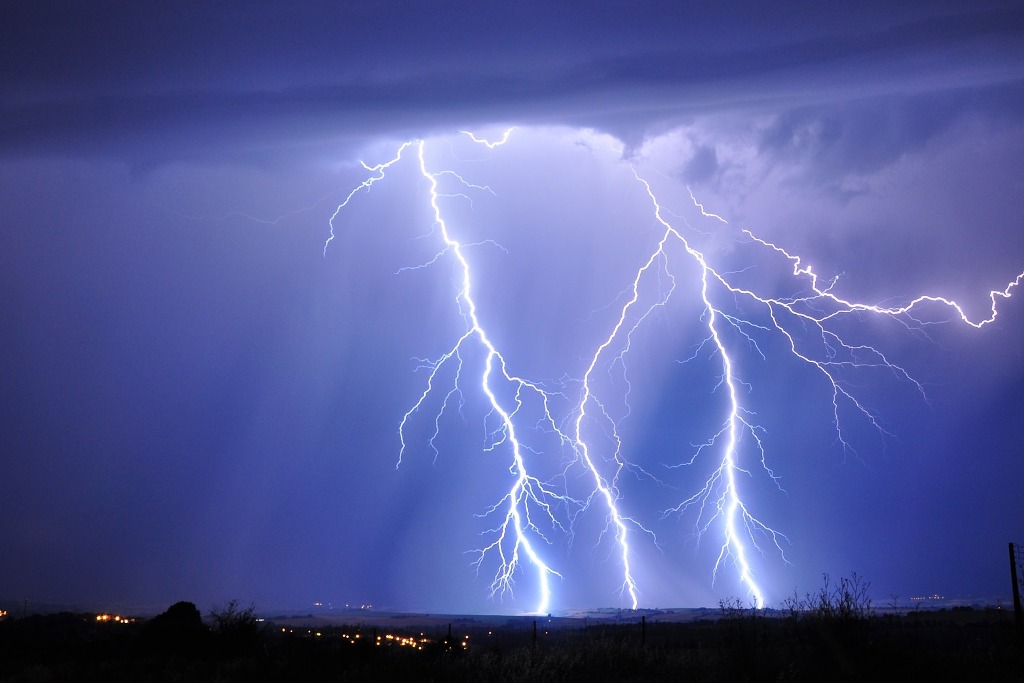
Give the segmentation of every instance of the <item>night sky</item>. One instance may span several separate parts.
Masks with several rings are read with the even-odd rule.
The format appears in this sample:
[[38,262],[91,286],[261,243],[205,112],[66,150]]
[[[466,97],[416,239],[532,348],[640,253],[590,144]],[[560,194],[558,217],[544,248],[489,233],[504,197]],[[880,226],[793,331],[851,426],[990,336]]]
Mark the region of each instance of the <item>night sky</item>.
[[[571,425],[588,360],[607,335],[663,230],[638,176],[648,181],[669,220],[731,281],[778,298],[807,296],[808,280],[793,277],[793,264],[743,231],[797,254],[843,299],[894,307],[926,293],[958,300],[973,321],[989,316],[990,296],[1024,271],[1024,11],[1018,2],[833,3],[443,2],[174,3],[14,1],[0,10],[0,598],[90,605],[252,602],[259,609],[358,604],[434,612],[525,612],[537,607],[537,572],[526,562],[515,575],[514,593],[490,596],[496,554],[474,565],[504,512],[488,515],[515,478],[508,440],[480,388],[481,344],[462,347],[462,392],[453,392],[452,362],[401,435],[398,424],[425,392],[431,367],[467,330],[459,264],[443,242],[414,144],[372,188],[361,190],[330,220],[344,199],[406,140],[424,140],[424,162],[438,180],[445,220],[473,265],[481,321],[513,374],[550,388],[558,427]],[[897,371],[866,351],[850,354],[871,367],[838,367],[839,382],[878,422],[843,400],[834,425],[830,383],[766,329],[765,308],[718,290],[729,331],[748,431],[737,475],[750,514],[780,533],[778,549],[761,533],[749,559],[768,605],[819,587],[822,573],[865,576],[878,603],[921,595],[1008,599],[1007,541],[1024,541],[1024,463],[1018,433],[1024,402],[1024,290],[1002,301],[995,321],[975,330],[945,306],[922,307],[909,316],[843,315],[834,328],[851,347],[873,346]],[[698,535],[706,516],[664,513],[701,490],[723,443],[699,451],[722,427],[726,406],[721,357],[709,345],[698,268],[678,246],[640,289],[651,315],[596,370],[604,419],[586,427],[608,477],[615,464],[607,446],[621,438],[620,503],[629,523],[640,607],[713,606],[723,597],[751,598],[728,557],[712,577],[722,539],[719,519]],[[596,501],[585,511],[560,507],[535,546],[554,572],[549,610],[630,605],[607,513]],[[531,473],[583,500],[589,495],[579,467],[527,400],[520,415]],[[459,131],[495,140],[514,125],[506,144],[489,149]],[[774,481],[751,447],[756,432]]]

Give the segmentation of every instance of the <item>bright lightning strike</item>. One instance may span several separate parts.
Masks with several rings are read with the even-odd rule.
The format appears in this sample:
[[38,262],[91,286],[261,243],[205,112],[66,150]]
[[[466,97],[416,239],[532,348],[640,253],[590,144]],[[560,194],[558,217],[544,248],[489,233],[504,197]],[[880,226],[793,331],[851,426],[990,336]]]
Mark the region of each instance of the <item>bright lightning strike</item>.
[[[630,383],[627,369],[635,338],[680,295],[698,304],[701,340],[686,364],[706,360],[715,367],[718,381],[713,393],[723,395],[719,421],[685,459],[661,464],[676,470],[710,459],[710,474],[686,496],[662,511],[663,516],[690,515],[697,540],[714,534],[718,548],[713,575],[730,566],[756,606],[765,606],[767,597],[750,558],[771,549],[781,555],[783,534],[755,515],[744,486],[760,470],[778,487],[778,478],[767,463],[764,428],[755,423],[739,358],[750,351],[763,359],[774,345],[818,378],[827,391],[837,443],[852,450],[841,417],[847,412],[858,415],[879,432],[885,432],[875,413],[859,398],[848,379],[850,373],[881,370],[923,392],[920,384],[875,346],[848,341],[840,329],[866,315],[889,319],[918,330],[925,306],[946,307],[963,323],[978,329],[996,320],[999,302],[1009,298],[1024,278],[1023,272],[1003,288],[989,292],[990,311],[983,317],[973,320],[955,300],[926,294],[894,307],[855,302],[837,295],[835,279],[824,286],[812,268],[783,248],[744,229],[740,242],[761,260],[788,263],[791,295],[780,296],[767,286],[750,284],[744,273],[715,264],[714,253],[693,239],[698,233],[684,220],[675,222],[644,175],[632,168],[633,190],[647,202],[647,218],[657,229],[653,245],[633,268],[611,310],[609,325],[577,368],[569,369],[558,383],[527,378],[513,370],[520,362],[496,342],[482,319],[477,287],[486,272],[471,260],[471,248],[493,240],[468,241],[458,236],[447,211],[447,202],[481,192],[496,194],[490,185],[474,184],[450,168],[433,168],[427,140],[400,144],[391,160],[365,168],[369,176],[348,193],[331,216],[324,254],[336,236],[336,220],[358,193],[382,181],[410,147],[415,150],[418,171],[425,185],[438,251],[426,262],[400,269],[401,273],[451,262],[457,275],[453,305],[464,323],[443,355],[421,363],[427,379],[418,397],[398,421],[398,466],[410,447],[410,434],[432,400],[440,405],[429,419],[432,431],[427,443],[437,458],[442,415],[463,401],[472,380],[497,426],[490,429],[485,451],[505,453],[509,481],[506,493],[484,513],[495,520],[475,557],[476,568],[494,563],[491,596],[511,594],[518,574],[532,573],[537,589],[536,613],[548,613],[552,603],[552,577],[567,578],[548,557],[557,534],[571,540],[583,515],[596,514],[604,518],[602,535],[613,545],[622,597],[635,610],[643,593],[635,568],[642,558],[634,547],[634,531],[657,547],[650,525],[642,521],[641,505],[624,494],[623,475],[645,477],[665,488],[658,478],[628,459],[619,426],[629,413]],[[554,436],[557,446],[545,452],[529,446],[522,435],[539,430]],[[511,128],[494,142],[461,130],[474,143],[492,151],[510,142]],[[689,200],[702,217],[727,228],[724,218],[707,210],[690,193]],[[534,473],[539,463],[561,462],[558,476],[543,479]],[[617,367],[621,383],[607,381]],[[480,366],[466,366],[479,355]]]
[[[519,437],[516,416],[527,393],[539,398],[547,411],[549,396],[540,386],[510,373],[505,358],[492,341],[480,320],[474,295],[474,273],[466,252],[466,245],[452,235],[441,207],[442,198],[461,195],[441,192],[441,182],[450,180],[466,189],[488,189],[468,182],[452,171],[431,171],[428,166],[425,140],[402,144],[392,160],[372,167],[364,164],[365,169],[375,173],[348,195],[331,217],[332,233],[325,245],[325,251],[333,237],[333,220],[359,190],[367,189],[383,177],[386,170],[400,160],[403,151],[411,145],[415,146],[420,174],[429,184],[429,199],[434,224],[443,244],[442,249],[426,266],[447,255],[455,260],[461,275],[455,302],[465,322],[465,328],[447,352],[425,365],[429,371],[426,386],[419,398],[401,419],[398,432],[401,445],[398,462],[399,466],[406,448],[406,432],[410,420],[420,412],[426,400],[437,390],[440,373],[454,365],[454,380],[447,390],[441,410],[447,408],[451,398],[462,391],[463,355],[466,345],[477,344],[484,350],[484,361],[478,379],[491,411],[501,420],[492,449],[504,443],[510,451],[512,483],[505,497],[487,512],[499,515],[499,524],[490,530],[493,539],[478,551],[477,566],[494,553],[498,558],[498,568],[491,585],[491,595],[511,592],[514,582],[514,576],[525,561],[535,572],[539,586],[538,613],[547,613],[550,601],[550,576],[559,574],[538,555],[535,544],[547,540],[538,522],[543,517],[548,525],[564,531],[552,508],[558,503],[571,504],[571,500],[554,492],[546,484],[530,474]],[[499,388],[513,390],[513,398],[509,400],[499,397]],[[492,149],[509,138],[507,131],[502,141],[494,144],[472,138]],[[436,437],[440,416],[440,412],[434,419]]]
[[483,145],[492,150],[504,144],[508,141],[510,136],[516,127],[512,127],[505,130],[501,138],[497,140],[493,141],[478,137],[476,134],[470,131],[459,131],[463,134],[469,137],[475,143]]

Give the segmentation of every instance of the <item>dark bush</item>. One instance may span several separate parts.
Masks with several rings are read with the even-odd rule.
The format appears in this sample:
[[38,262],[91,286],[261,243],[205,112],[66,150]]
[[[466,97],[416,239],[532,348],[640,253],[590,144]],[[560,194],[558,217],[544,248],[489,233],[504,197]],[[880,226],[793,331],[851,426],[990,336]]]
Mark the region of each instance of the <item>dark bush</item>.
[[220,654],[231,656],[248,655],[256,653],[262,650],[264,646],[263,637],[258,620],[255,615],[255,608],[251,605],[243,609],[238,600],[232,600],[223,607],[211,609],[210,617],[213,622],[216,647]]
[[146,622],[143,626],[140,638],[140,644],[145,652],[167,655],[197,656],[205,653],[209,647],[210,637],[209,629],[203,624],[200,611],[193,603],[183,601],[174,604],[164,612]]

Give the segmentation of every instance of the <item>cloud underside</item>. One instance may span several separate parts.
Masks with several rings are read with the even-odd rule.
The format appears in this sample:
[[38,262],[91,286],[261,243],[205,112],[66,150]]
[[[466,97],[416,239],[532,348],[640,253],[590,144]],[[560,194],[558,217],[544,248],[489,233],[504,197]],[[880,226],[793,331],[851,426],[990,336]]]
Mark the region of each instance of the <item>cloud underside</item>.
[[[0,155],[116,156],[141,165],[177,159],[279,156],[324,146],[332,153],[358,147],[368,139],[422,136],[484,124],[565,125],[600,129],[635,147],[645,138],[698,118],[743,115],[774,120],[761,143],[767,147],[799,147],[796,132],[814,130],[829,151],[853,151],[859,164],[876,164],[901,151],[889,144],[894,138],[918,146],[968,111],[1020,121],[1024,115],[1024,16],[1010,8],[904,17],[887,12],[831,30],[756,26],[744,33],[727,21],[704,27],[697,16],[636,16],[623,6],[609,19],[560,16],[500,17],[505,23],[533,22],[508,38],[473,34],[471,29],[497,17],[463,16],[468,28],[451,27],[443,16],[410,17],[389,6],[378,17],[361,15],[364,27],[341,25],[317,29],[311,19],[288,15],[285,28],[226,10],[209,19],[206,32],[235,22],[230,35],[188,36],[199,30],[179,17],[86,17],[96,24],[96,37],[63,23],[49,28],[36,43],[10,44],[4,49],[6,90],[0,110]],[[274,40],[292,24],[295,36],[286,51]],[[61,39],[80,42],[85,54],[61,49]],[[171,38],[204,38],[186,50]],[[266,43],[246,36],[246,26]]]

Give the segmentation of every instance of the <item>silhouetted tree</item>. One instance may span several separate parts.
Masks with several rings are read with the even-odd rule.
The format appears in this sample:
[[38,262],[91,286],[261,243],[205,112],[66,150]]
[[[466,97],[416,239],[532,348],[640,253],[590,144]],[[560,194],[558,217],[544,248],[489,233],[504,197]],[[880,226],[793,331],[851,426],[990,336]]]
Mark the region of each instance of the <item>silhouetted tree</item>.
[[262,648],[262,636],[253,604],[243,609],[236,598],[227,603],[224,607],[211,609],[209,615],[213,623],[219,648],[222,653],[233,655],[249,654]]
[[190,602],[180,601],[144,624],[141,636],[143,648],[152,652],[180,655],[195,655],[200,654],[209,641],[209,630],[202,622],[201,614],[196,605]]

